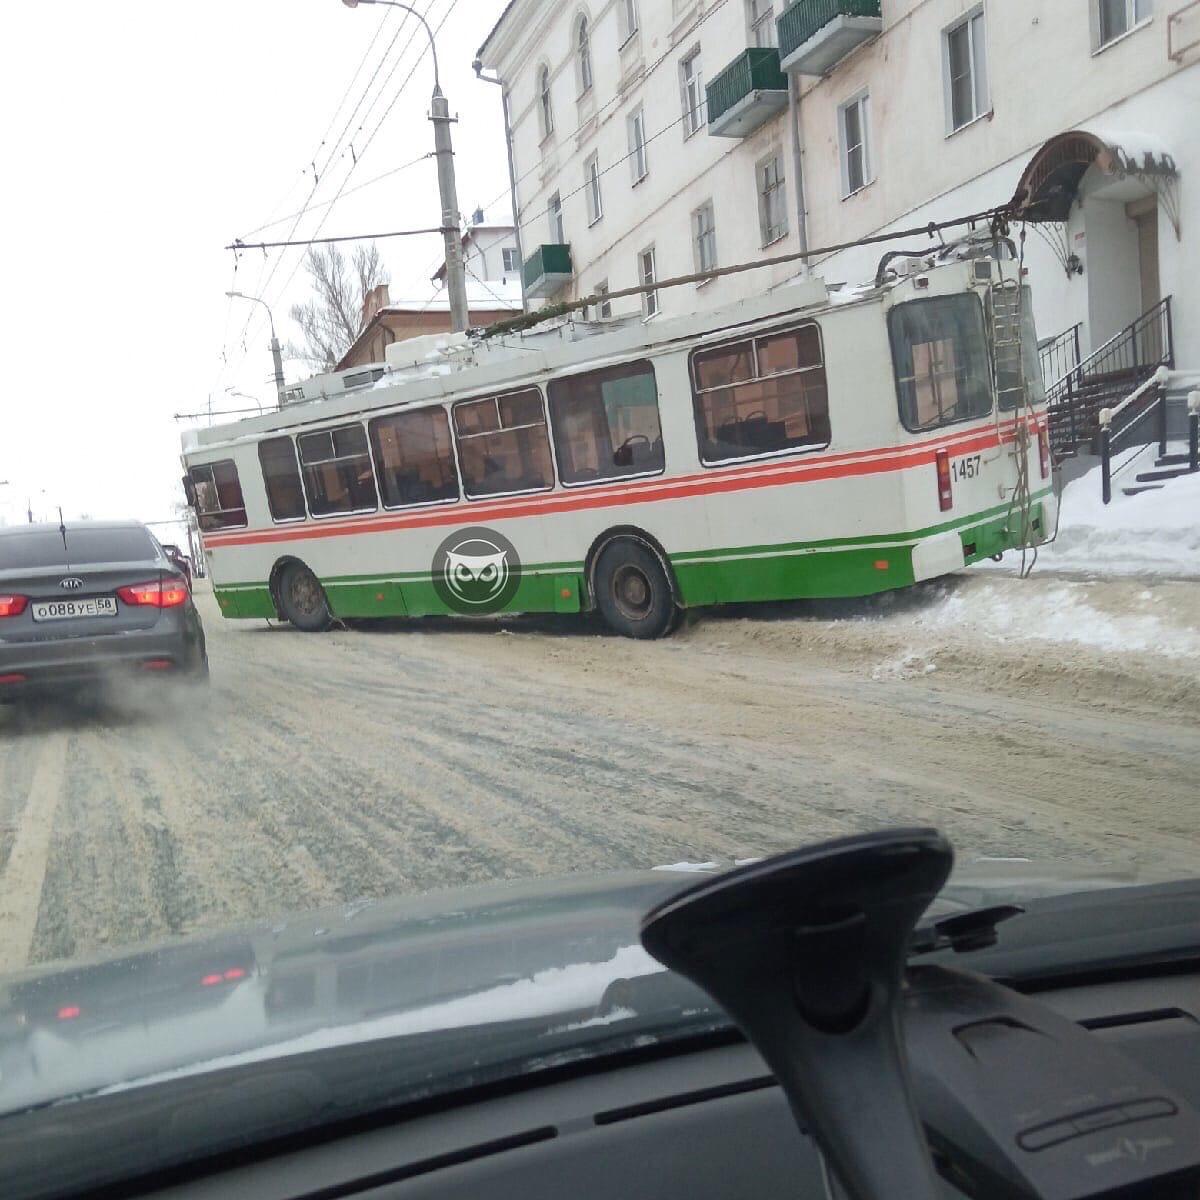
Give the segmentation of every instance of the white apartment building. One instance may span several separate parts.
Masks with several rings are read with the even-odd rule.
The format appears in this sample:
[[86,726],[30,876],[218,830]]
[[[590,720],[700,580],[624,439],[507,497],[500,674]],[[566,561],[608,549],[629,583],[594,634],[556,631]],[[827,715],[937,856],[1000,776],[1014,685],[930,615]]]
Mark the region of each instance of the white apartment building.
[[[989,209],[1021,194],[1030,224],[1024,244],[1041,338],[1078,327],[1079,351],[1085,355],[1169,295],[1177,365],[1200,365],[1200,1],[1188,0],[512,0],[478,53],[504,87],[526,291],[530,306],[777,255],[810,250]],[[796,276],[798,262],[659,291],[639,301],[645,318],[726,304]],[[811,260],[830,284],[869,281],[886,246],[870,246]],[[924,233],[896,245],[926,250],[938,244]],[[638,299],[612,301],[615,313],[636,312]]]

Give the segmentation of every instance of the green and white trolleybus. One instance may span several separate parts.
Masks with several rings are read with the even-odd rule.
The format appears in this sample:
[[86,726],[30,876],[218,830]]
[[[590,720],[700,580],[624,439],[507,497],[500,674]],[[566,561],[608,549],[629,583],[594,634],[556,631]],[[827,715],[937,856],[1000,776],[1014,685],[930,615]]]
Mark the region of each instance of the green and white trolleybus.
[[282,618],[307,631],[327,628],[335,619],[456,613],[599,611],[615,630],[634,637],[662,636],[682,609],[733,602],[868,595],[944,575],[976,560],[1044,542],[1057,525],[1045,412],[1028,291],[1003,243],[970,239],[926,258],[886,258],[873,286],[832,292],[813,278],[719,310],[672,319],[587,322],[567,319],[522,333],[424,338],[389,346],[387,364],[317,381],[312,396],[265,415],[184,433],[183,460],[218,604],[228,618]]

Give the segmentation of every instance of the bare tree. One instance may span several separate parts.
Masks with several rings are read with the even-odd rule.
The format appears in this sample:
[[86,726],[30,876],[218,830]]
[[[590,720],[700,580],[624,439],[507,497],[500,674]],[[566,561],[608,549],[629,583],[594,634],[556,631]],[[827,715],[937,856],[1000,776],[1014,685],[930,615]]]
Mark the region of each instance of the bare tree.
[[302,359],[317,369],[333,369],[361,332],[363,302],[370,290],[390,280],[376,244],[357,244],[349,262],[336,244],[310,247],[304,263],[315,293],[310,301],[292,306],[290,314],[304,336],[300,346],[288,345],[289,356]]

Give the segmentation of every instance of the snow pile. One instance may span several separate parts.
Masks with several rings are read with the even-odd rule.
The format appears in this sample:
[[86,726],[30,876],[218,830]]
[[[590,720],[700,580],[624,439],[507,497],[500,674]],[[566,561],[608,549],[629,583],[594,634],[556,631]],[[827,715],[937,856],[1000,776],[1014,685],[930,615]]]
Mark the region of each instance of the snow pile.
[[1102,504],[1100,472],[1097,468],[1069,484],[1063,491],[1058,539],[1038,551],[1040,564],[1117,575],[1153,574],[1200,578],[1200,473],[1169,480],[1164,487],[1127,497],[1116,486],[1111,504]]

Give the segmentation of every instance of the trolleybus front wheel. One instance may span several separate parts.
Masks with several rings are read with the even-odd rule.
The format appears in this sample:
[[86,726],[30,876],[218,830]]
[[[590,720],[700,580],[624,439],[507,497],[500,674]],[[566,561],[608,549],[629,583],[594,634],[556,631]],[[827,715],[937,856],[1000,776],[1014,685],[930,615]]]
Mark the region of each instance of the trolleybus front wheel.
[[642,639],[658,638],[668,633],[675,621],[677,612],[670,582],[660,560],[648,547],[631,540],[623,539],[613,542],[601,551],[594,571],[594,585],[596,604],[605,620],[614,631],[625,636]]

